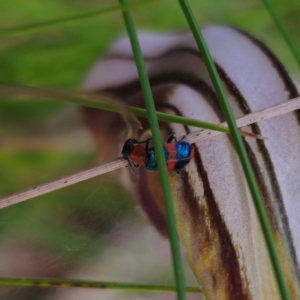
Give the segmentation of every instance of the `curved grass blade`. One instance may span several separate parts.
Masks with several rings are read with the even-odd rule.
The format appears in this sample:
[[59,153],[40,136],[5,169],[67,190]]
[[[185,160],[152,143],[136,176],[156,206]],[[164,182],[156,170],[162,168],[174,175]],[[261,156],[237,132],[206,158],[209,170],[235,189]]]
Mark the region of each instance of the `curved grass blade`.
[[[185,299],[184,275],[181,260],[175,216],[174,209],[170,187],[169,177],[166,165],[166,162],[162,144],[159,126],[149,80],[147,74],[145,65],[141,50],[132,18],[128,10],[123,9],[123,15],[127,30],[130,40],[139,76],[149,118],[149,122],[151,131],[152,132],[154,145],[157,157],[157,161],[161,179],[161,182],[167,218],[167,223],[170,241],[173,263],[177,294],[177,298],[181,300]],[[121,5],[126,5],[127,1],[125,0],[119,0]]]
[[[0,286],[33,287],[49,288],[50,287],[67,288],[72,287],[85,288],[108,289],[135,291],[160,292],[175,292],[175,286],[167,285],[155,285],[139,284],[112,282],[95,281],[79,280],[56,279],[48,278],[0,278]],[[200,287],[186,287],[186,292],[195,293],[201,293]]]
[[299,66],[300,68],[300,54],[287,28],[284,23],[281,19],[280,17],[269,0],[262,0],[265,6],[273,20],[277,27],[281,33],[288,46]]
[[200,30],[187,1],[185,0],[178,0],[186,17],[186,18],[207,68],[217,94],[222,110],[225,116],[232,135],[233,140],[243,168],[255,206],[262,228],[272,263],[282,299],[292,299],[286,282],[275,246],[274,238],[273,238],[270,225],[266,213],[255,177],[242,140],[237,127],[235,120],[220,79],[215,66]]
[[[113,12],[121,10],[120,5],[112,5],[107,7],[89,11],[84,13],[61,18],[58,18],[42,22],[31,24],[10,28],[0,30],[0,39],[19,35],[23,35],[34,32],[39,31],[46,30],[68,23],[75,22],[99,16],[104,14]],[[151,2],[148,0],[143,0],[145,1],[140,1],[132,3],[125,6],[128,8],[134,8]]]
[[[145,118],[149,118],[146,109],[135,107],[130,107],[123,104],[115,98],[105,93],[101,94],[97,93],[98,94],[87,93],[50,88],[44,88],[14,84],[2,83],[0,85],[0,93],[2,97],[9,97],[28,96],[43,99],[47,99],[66,102],[82,106],[105,110],[122,114],[125,123],[134,126],[139,127],[140,125],[139,121],[134,117],[136,116]],[[160,121],[170,122],[217,131],[230,134],[228,127],[217,124],[202,121],[164,113],[156,111],[157,117]],[[261,139],[265,138],[256,134],[241,131],[241,135]],[[132,114],[129,114],[131,110]]]

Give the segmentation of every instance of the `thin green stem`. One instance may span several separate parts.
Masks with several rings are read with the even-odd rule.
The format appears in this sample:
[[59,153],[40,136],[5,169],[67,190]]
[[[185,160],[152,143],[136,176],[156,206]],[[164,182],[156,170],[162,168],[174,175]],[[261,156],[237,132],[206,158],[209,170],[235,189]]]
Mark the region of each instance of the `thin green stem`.
[[262,228],[270,257],[275,273],[276,278],[282,299],[291,299],[290,293],[287,285],[276,249],[274,240],[269,222],[259,190],[250,162],[240,134],[238,129],[230,106],[215,66],[198,25],[195,19],[187,1],[185,0],[178,0],[180,4],[192,31],[200,52],[204,60],[218,97],[222,109],[227,121],[238,154],[243,168],[254,203]]
[[[110,289],[115,289],[131,291],[136,291],[159,292],[176,292],[175,286],[167,285],[155,285],[139,284],[112,282],[97,281],[75,280],[60,279],[44,278],[0,278],[0,286],[31,287],[36,287],[47,288],[51,287],[66,288],[72,287],[85,288]],[[186,287],[186,292],[195,293],[201,293],[200,287]]]
[[[171,123],[183,124],[184,125],[202,128],[226,133],[230,133],[230,132],[229,128],[224,126],[212,123],[202,121],[195,119],[187,118],[180,116],[172,115],[165,113],[160,112],[156,112],[158,120]],[[145,114],[146,111],[144,109],[133,107],[131,107],[132,112],[137,116],[142,117],[147,117]]]
[[[150,85],[144,61],[133,22],[130,14],[128,10],[124,8],[123,15],[130,40],[140,80],[145,101],[146,108],[148,113],[150,127],[152,134],[161,181],[162,187],[167,218],[167,222],[171,248],[177,293],[177,298],[181,300],[185,299],[184,275],[182,265],[175,218],[174,210],[169,180],[169,175],[167,170],[166,163],[160,131]],[[118,0],[122,6],[126,5],[126,0]]]
[[262,0],[266,8],[273,19],[273,21],[274,21],[286,42],[299,66],[300,68],[300,54],[287,28],[275,9],[273,3],[272,4],[270,0]]
[[[0,83],[0,93],[2,97],[18,97],[18,95],[33,97],[41,99],[47,99],[70,103],[77,105],[99,109],[119,113],[123,109],[129,108],[134,115],[139,117],[148,118],[148,114],[146,109],[135,107],[128,107],[115,100],[110,100],[109,95],[93,94],[89,94],[67,91],[62,89],[46,88],[42,88],[30,86],[4,83]],[[216,124],[174,115],[160,112],[156,112],[157,118],[161,121],[170,122],[216,131],[227,133],[231,133],[227,127]]]

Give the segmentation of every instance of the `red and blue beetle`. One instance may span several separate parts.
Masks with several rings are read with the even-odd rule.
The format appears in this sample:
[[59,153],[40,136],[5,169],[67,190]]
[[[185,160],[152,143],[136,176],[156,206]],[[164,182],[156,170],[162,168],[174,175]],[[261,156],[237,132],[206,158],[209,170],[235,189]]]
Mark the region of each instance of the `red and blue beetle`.
[[[126,141],[123,147],[122,152],[123,157],[127,160],[131,166],[137,167],[140,165],[145,165],[146,169],[154,171],[158,170],[155,151],[153,147],[149,147],[149,143],[152,138],[148,138],[147,140],[143,141],[139,141],[131,138]],[[173,134],[167,141],[167,142],[163,144],[165,156],[167,164],[167,168],[169,171],[173,171],[180,173],[181,169],[185,167],[190,161],[194,156],[194,149],[192,145],[187,142],[183,141],[177,141],[176,137]],[[145,146],[141,145],[145,143]]]

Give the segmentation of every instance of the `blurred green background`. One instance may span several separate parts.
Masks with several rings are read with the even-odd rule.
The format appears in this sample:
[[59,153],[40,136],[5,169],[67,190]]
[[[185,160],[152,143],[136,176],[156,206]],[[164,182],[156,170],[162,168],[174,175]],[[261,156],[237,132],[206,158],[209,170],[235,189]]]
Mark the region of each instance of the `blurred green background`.
[[[164,284],[173,283],[172,271],[167,242],[158,235],[139,211],[130,194],[109,176],[103,176],[0,210],[0,276],[39,277],[54,277]],[[72,0],[13,0],[0,2],[0,81],[50,87],[79,88],[89,69],[105,52],[113,40],[125,32],[123,21],[119,10],[71,22],[58,24],[26,33],[19,30],[18,34],[6,34],[8,29],[79,14],[116,5],[118,1]],[[88,167],[96,163],[97,157],[93,141],[81,122],[78,107],[53,101],[40,101],[33,99],[13,101],[0,97],[0,197],[20,190]],[[300,78],[298,67],[261,1],[217,0],[190,0],[190,4],[200,25],[226,24],[242,28],[264,41],[276,54],[295,78]],[[100,291],[93,291],[47,289],[1,288],[0,299],[75,299],[74,291],[79,299],[175,299],[173,294],[158,294]],[[141,5],[133,7],[132,12],[137,28],[151,30],[156,32],[186,29],[187,24],[176,0],[140,1]],[[279,1],[272,1],[292,33],[295,42],[299,47],[300,7],[298,1]],[[189,285],[197,285],[190,270],[186,266]],[[199,299],[190,294],[187,299]]]

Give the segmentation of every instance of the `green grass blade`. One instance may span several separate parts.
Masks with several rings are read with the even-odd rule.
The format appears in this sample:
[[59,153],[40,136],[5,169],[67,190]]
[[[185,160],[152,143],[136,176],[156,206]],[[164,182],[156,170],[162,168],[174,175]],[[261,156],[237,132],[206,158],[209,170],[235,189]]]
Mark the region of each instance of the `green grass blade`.
[[298,18],[298,22],[300,22],[300,4],[299,0],[292,0],[292,4],[297,17]]
[[[74,92],[60,89],[48,88],[41,88],[16,84],[0,83],[0,93],[2,97],[18,97],[19,93],[22,97],[27,96],[42,99],[47,99],[70,103],[77,105],[99,109],[119,113],[122,108],[124,109],[128,108],[120,102],[109,100],[109,95],[94,94],[96,95]],[[170,122],[217,131],[227,133],[231,133],[227,127],[216,124],[202,121],[164,113],[161,112],[157,112],[157,118],[161,121]],[[129,107],[133,114],[139,117],[148,118],[148,114],[146,109],[135,107]]]
[[[156,112],[158,120],[166,122],[173,123],[182,124],[188,126],[196,127],[204,129],[210,129],[208,130],[218,131],[226,133],[230,133],[230,132],[229,128],[224,126],[212,123],[184,117],[180,116],[172,115],[165,113],[160,112]],[[146,110],[134,107],[131,108],[131,109],[133,113],[137,116],[142,117],[147,117],[146,114]]]
[[281,33],[288,46],[299,66],[300,68],[300,54],[287,28],[275,9],[274,9],[273,5],[270,0],[262,0],[265,6],[273,20],[277,27]]
[[[176,290],[175,286],[167,285],[150,285],[144,284],[126,283],[99,281],[75,280],[62,279],[42,278],[0,278],[0,286],[31,287],[40,287],[47,288],[51,287],[66,288],[72,287],[85,288],[110,289],[133,291],[161,292],[175,292]],[[200,287],[186,287],[186,292],[195,293],[201,293]]]
[[[38,31],[47,30],[56,27],[60,26],[67,23],[76,22],[88,19],[94,17],[121,10],[120,5],[112,5],[107,7],[89,11],[84,13],[78,14],[71,16],[60,18],[58,18],[42,22],[31,24],[10,28],[0,30],[0,39],[14,36],[18,35],[22,35]],[[126,6],[129,8],[133,8],[150,2],[150,0],[143,0],[145,1],[140,1],[132,3]]]
[[[153,141],[156,153],[157,161],[159,169],[166,211],[167,217],[167,222],[172,254],[174,272],[177,292],[177,298],[181,300],[185,299],[184,275],[181,260],[175,217],[171,192],[170,187],[168,171],[167,171],[165,158],[160,131],[150,85],[146,70],[145,64],[143,58],[136,32],[131,16],[128,10],[123,10],[123,15],[134,55],[139,76],[147,110],[149,118],[150,127],[153,137]],[[121,5],[126,5],[126,0],[119,0]]]
[[187,1],[185,0],[178,0],[180,4],[188,22],[205,63],[217,94],[221,107],[225,116],[232,135],[233,140],[243,168],[255,206],[262,228],[270,257],[275,273],[276,278],[282,299],[291,299],[290,293],[286,282],[275,246],[275,244],[271,229],[258,187],[250,162],[237,126],[235,120],[220,79],[215,66],[198,25],[195,19]]

